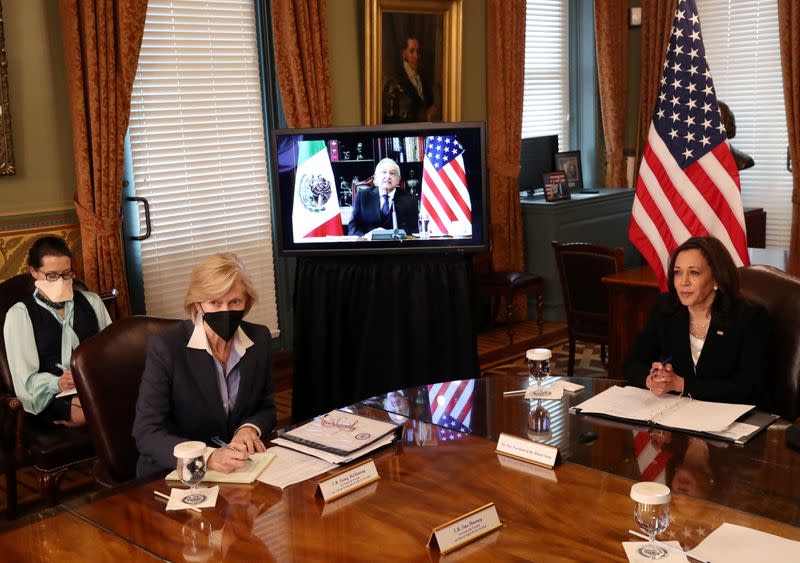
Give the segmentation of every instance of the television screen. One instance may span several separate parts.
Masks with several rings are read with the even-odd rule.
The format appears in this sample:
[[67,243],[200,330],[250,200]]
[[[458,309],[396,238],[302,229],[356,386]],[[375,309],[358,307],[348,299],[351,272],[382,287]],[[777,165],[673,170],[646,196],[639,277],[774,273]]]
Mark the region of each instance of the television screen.
[[484,123],[420,123],[415,124],[317,129],[275,130],[271,138],[273,187],[279,247],[282,253],[290,255],[336,252],[344,253],[452,251],[478,251],[487,249],[487,201]]
[[537,190],[543,190],[543,174],[555,171],[554,164],[554,157],[558,149],[558,134],[549,136],[535,137],[522,139],[520,159],[520,173],[518,179],[520,192],[525,192]]

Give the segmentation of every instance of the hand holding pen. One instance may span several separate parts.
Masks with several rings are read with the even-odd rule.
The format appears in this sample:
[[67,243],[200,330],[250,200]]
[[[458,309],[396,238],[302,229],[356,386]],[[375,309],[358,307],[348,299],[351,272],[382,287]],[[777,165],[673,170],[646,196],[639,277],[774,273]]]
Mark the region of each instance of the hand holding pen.
[[56,367],[62,370],[62,374],[58,378],[58,386],[61,391],[67,391],[75,388],[75,386],[71,370],[57,362]]
[[681,393],[684,387],[684,381],[682,377],[674,373],[671,362],[671,357],[666,357],[660,361],[652,362],[651,369],[645,383],[646,387],[656,395],[661,396],[669,392],[673,391]]

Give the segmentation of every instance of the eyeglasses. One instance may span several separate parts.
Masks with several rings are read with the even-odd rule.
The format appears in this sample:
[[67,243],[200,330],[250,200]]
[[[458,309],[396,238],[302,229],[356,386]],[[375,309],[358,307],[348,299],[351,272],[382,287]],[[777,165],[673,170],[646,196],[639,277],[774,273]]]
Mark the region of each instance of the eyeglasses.
[[46,280],[50,282],[54,282],[61,278],[65,280],[70,280],[75,278],[75,272],[72,270],[68,270],[60,273],[54,272],[40,272],[44,275]]
[[352,432],[354,431],[358,421],[352,419],[348,420],[343,417],[335,418],[325,413],[320,419],[321,425],[326,428],[334,427],[341,431]]

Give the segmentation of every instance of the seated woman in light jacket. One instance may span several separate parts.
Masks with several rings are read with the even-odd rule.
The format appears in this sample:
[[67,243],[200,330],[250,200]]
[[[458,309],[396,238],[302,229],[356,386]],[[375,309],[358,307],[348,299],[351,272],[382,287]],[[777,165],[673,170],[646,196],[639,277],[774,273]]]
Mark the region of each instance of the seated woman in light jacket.
[[251,279],[240,260],[234,254],[226,253],[207,257],[193,270],[183,306],[191,318],[151,338],[137,404],[133,433],[140,455],[136,475],[143,476],[174,469],[176,461],[173,455],[174,446],[182,441],[196,440],[211,445],[213,436],[230,443],[234,449],[207,449],[207,467],[219,471],[230,472],[244,465],[250,453],[265,451],[264,442],[275,424],[274,392],[271,377],[271,336],[268,327],[241,321],[258,299]]
[[87,291],[73,291],[73,281],[75,274],[72,265],[72,254],[64,239],[48,235],[35,241],[28,253],[28,266],[36,288],[33,293],[11,307],[7,313],[3,329],[7,356],[16,395],[27,412],[37,415],[37,420],[72,427],[86,424],[78,397],[74,394],[61,397],[56,395],[75,388],[70,367],[71,353],[82,341],[96,334],[112,322],[100,296]]

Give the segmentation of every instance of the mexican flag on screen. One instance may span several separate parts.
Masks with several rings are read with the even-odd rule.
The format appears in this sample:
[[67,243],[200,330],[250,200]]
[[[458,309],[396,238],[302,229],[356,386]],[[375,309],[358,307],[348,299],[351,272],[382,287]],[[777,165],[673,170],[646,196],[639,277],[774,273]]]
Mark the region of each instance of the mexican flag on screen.
[[301,242],[312,237],[339,236],[343,235],[342,223],[334,177],[325,142],[320,141],[299,141],[298,166],[295,178],[293,211],[292,216],[294,242]]

